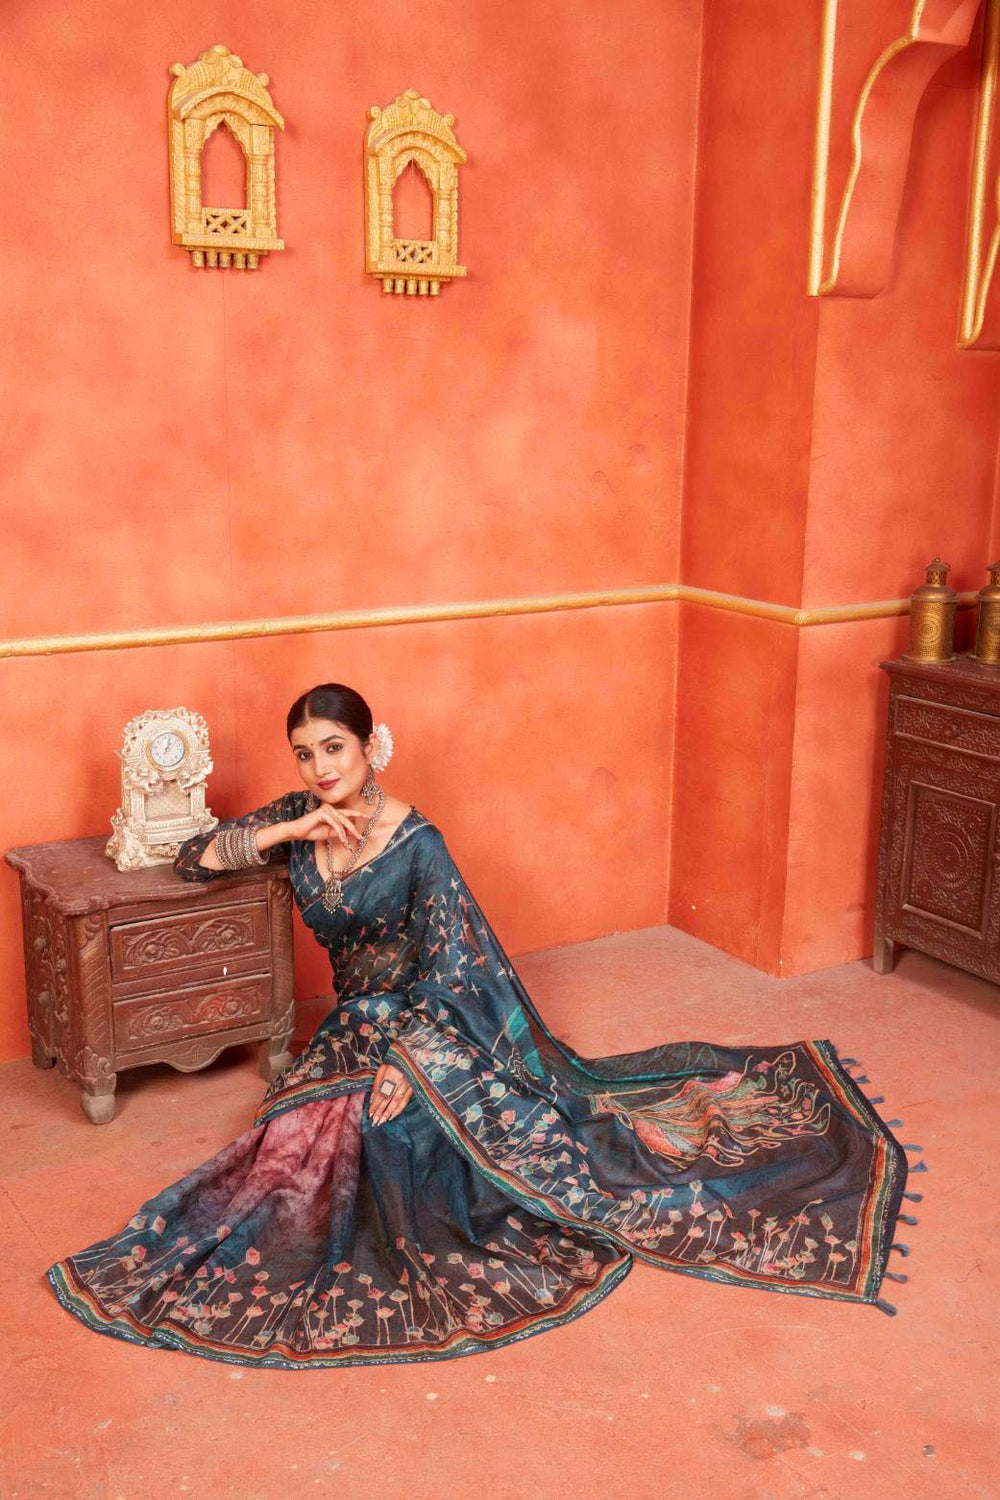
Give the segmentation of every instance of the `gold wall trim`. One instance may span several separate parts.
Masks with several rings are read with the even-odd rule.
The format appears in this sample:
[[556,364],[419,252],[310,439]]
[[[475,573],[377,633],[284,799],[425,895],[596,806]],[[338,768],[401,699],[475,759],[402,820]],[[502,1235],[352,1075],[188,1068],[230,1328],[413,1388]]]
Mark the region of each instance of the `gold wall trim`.
[[[909,614],[911,606],[910,597],[831,606],[800,608],[681,585],[677,585],[677,597],[685,601],[799,627],[854,622]],[[958,608],[972,607],[978,598],[975,590],[958,594]]]
[[[869,69],[853,108],[850,130],[851,158],[827,254],[827,200],[832,108],[836,85],[835,66],[838,0],[823,0],[820,42],[807,283],[808,296],[834,295],[871,298],[884,290],[890,271],[917,107],[931,79],[946,60],[968,44],[982,0],[949,0],[948,4],[914,0],[905,32],[888,42]],[[914,48],[920,59],[901,74],[891,67],[896,58]],[[885,130],[887,117],[896,123],[896,131]],[[884,81],[895,72],[895,81]]]
[[808,296],[819,296],[824,277],[824,265],[827,195],[838,0],[824,0],[822,11],[813,172],[810,221],[809,262],[807,285]]
[[[86,634],[40,636],[0,640],[0,658],[18,658],[213,642],[502,616],[527,615],[566,610],[681,601],[799,627],[859,621],[909,613],[910,598],[893,599],[805,609],[681,584],[667,584],[553,595],[526,596],[440,604],[347,611],[324,614],[214,622],[205,624]],[[958,595],[959,608],[971,607],[977,600],[975,591]]]
[[[960,320],[959,345],[964,348],[978,347],[996,349],[1000,344],[995,324],[984,339],[983,329],[1000,246],[1000,219],[995,192],[990,194],[987,180],[995,157],[993,141],[1000,45],[1000,0],[987,0],[987,5],[970,191],[965,274]],[[991,216],[992,226],[987,237],[987,214]]]

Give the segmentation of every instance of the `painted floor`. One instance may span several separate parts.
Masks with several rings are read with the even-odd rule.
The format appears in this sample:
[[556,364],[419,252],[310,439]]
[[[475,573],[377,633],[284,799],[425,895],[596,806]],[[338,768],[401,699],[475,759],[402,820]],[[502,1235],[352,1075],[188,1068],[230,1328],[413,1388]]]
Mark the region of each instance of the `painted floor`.
[[[863,1063],[884,1117],[904,1119],[898,1138],[921,1143],[929,1170],[909,1183],[925,1195],[904,1235],[913,1253],[891,1261],[911,1279],[882,1289],[899,1314],[709,1283],[640,1264],[606,1300],[567,1326],[494,1352],[432,1364],[295,1372],[237,1369],[174,1352],[141,1349],[91,1333],[59,1307],[43,1278],[45,1266],[119,1228],[140,1203],[243,1131],[263,1090],[252,1051],[236,1048],[196,1075],[155,1067],[122,1075],[115,1122],[90,1126],[66,1080],[18,1061],[0,1069],[0,1230],[5,1275],[0,1320],[4,1365],[0,1410],[0,1496],[137,1500],[178,1496],[264,1500],[330,1495],[342,1500],[569,1500],[880,1500],[1000,1498],[1000,1166],[1000,988],[915,953],[903,952],[892,975],[879,978],[864,961],[789,980],[774,980],[666,926],[522,956],[516,967],[551,1028],[584,1054],[632,1051],[672,1039],[773,1044],[826,1038]],[[304,1034],[322,1017],[320,1001],[303,1007]]]

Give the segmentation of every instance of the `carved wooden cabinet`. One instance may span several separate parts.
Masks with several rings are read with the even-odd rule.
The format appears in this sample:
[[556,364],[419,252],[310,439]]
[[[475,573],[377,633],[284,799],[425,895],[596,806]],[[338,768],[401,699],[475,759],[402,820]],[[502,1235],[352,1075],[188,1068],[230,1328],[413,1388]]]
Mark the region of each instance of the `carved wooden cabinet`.
[[1000,670],[965,654],[943,664],[919,664],[900,659],[880,663],[890,678],[888,730],[876,901],[874,968],[879,974],[891,971],[898,942],[995,981],[1000,981],[1000,890],[997,883],[998,831],[1000,824]]
[[229,1045],[259,1041],[264,1079],[287,1065],[294,1020],[291,890],[283,863],[230,874],[205,883],[184,882],[168,864],[122,874],[105,854],[105,836],[12,848],[5,858],[20,874],[29,1027],[34,1064],[42,1069],[56,1065],[81,1086],[83,1110],[94,1124],[112,1120],[117,1072],[155,1062],[165,1062],[184,1072],[204,1067]]

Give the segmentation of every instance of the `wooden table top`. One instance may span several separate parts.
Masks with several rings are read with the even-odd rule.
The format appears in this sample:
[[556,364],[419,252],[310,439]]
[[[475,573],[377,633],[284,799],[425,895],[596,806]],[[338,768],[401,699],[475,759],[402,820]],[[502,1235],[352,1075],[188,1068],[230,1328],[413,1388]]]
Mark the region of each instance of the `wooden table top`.
[[288,878],[287,863],[282,861],[228,874],[205,882],[183,880],[169,862],[135,871],[120,871],[105,851],[108,835],[97,836],[12,847],[5,855],[7,863],[24,874],[31,886],[45,893],[65,915],[79,915],[128,903],[196,900],[210,892],[214,895],[231,888],[236,894],[246,887],[247,876]]

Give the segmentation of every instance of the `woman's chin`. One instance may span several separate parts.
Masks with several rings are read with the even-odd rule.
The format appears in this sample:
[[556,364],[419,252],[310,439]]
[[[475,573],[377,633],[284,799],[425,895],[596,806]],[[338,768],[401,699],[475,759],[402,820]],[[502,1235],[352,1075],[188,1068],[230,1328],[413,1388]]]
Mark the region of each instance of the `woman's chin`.
[[319,800],[329,805],[337,805],[347,800],[349,793],[344,791],[342,786],[339,782],[336,786],[328,789],[316,788],[315,793]]

